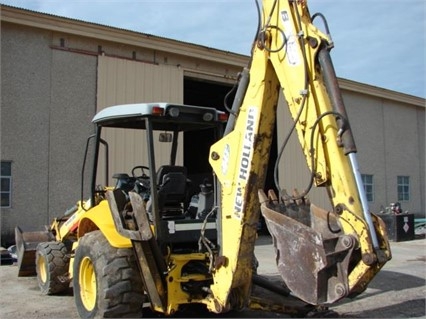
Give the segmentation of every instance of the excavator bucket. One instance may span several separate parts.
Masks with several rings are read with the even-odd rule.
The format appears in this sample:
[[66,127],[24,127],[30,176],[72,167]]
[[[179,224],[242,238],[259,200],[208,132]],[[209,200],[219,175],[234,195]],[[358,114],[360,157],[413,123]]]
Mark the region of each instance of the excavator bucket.
[[348,287],[347,276],[350,257],[355,246],[355,239],[342,233],[336,219],[326,211],[302,200],[297,203],[286,204],[278,201],[274,193],[269,191],[269,198],[260,189],[259,194],[262,215],[264,216],[267,227],[272,237],[276,253],[276,261],[279,272],[285,284],[294,296],[312,305],[325,305],[330,304],[348,295]]
[[17,253],[18,275],[19,277],[28,276],[36,276],[35,256],[37,245],[42,242],[52,241],[51,234],[47,231],[31,231],[27,232],[23,231],[20,227],[15,227],[15,238]]

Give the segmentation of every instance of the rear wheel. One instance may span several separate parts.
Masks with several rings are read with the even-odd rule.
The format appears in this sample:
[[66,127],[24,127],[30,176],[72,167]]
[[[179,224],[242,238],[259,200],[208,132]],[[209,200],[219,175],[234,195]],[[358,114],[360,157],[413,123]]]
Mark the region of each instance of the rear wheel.
[[83,318],[105,317],[142,317],[142,307],[145,300],[142,281],[137,266],[135,257],[132,249],[122,249],[111,247],[104,235],[99,231],[95,231],[87,234],[80,239],[78,247],[75,254],[75,258],[73,268],[73,282],[75,303],[80,316]]
[[69,264],[69,255],[66,246],[61,242],[45,242],[38,244],[36,251],[36,268],[38,284],[43,294],[50,295],[62,292],[69,288],[68,270]]

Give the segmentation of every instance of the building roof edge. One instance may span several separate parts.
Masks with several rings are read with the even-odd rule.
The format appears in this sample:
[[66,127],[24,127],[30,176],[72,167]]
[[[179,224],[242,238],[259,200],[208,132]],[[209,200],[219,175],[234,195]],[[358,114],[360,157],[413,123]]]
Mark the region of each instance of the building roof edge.
[[181,55],[184,47],[185,55],[210,61],[224,63],[242,67],[246,65],[248,57],[244,55],[187,42],[167,38],[130,30],[89,22],[71,18],[63,17],[2,4],[0,4],[0,20],[6,22],[29,26],[47,30],[66,33],[120,43],[148,48]]
[[396,101],[406,103],[415,106],[426,108],[426,99],[419,97],[395,91],[371,85],[350,80],[342,78],[338,78],[339,87],[343,90],[346,90],[363,94]]
[[[76,35],[142,47],[182,55],[182,51],[187,56],[234,66],[239,67],[244,67],[248,64],[249,57],[244,55],[191,43],[115,27],[49,14],[2,4],[0,4],[0,20],[7,22]],[[420,107],[426,108],[426,99],[419,97],[366,84],[342,78],[338,78],[338,82],[341,89],[387,99],[401,102]]]

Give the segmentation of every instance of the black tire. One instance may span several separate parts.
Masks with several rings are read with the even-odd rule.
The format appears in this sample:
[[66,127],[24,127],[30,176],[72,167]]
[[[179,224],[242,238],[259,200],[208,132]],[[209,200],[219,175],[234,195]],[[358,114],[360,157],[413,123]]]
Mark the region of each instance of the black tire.
[[94,231],[85,235],[79,240],[79,244],[76,250],[73,268],[73,284],[75,303],[79,314],[81,318],[135,317],[142,317],[142,309],[145,298],[142,281],[137,265],[135,257],[132,249],[121,249],[112,247],[104,236],[100,231]]
[[42,293],[47,295],[51,295],[61,293],[69,288],[69,254],[65,245],[61,242],[45,242],[38,244],[36,250],[36,269],[38,284]]

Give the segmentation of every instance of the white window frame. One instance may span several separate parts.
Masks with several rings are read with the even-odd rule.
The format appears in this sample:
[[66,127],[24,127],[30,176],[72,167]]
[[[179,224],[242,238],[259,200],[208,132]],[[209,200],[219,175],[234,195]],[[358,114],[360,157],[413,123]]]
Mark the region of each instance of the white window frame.
[[[12,195],[11,197],[12,189],[12,174],[11,170],[12,170],[10,161],[1,161],[1,165],[8,163],[10,166],[10,171],[9,175],[0,175],[0,207],[3,208],[11,208],[12,204],[11,206]],[[8,205],[3,205],[1,200],[4,194],[7,194],[8,200]],[[5,191],[1,186],[3,185],[3,181],[6,180],[8,181],[8,190]]]
[[397,197],[399,202],[406,202],[410,200],[410,177],[408,176],[404,176],[400,175],[402,176],[397,176]]
[[[370,174],[361,174],[361,176],[363,184],[364,189],[367,199],[368,202],[373,202],[375,197],[374,194],[374,176]],[[371,181],[367,180],[371,178]]]

